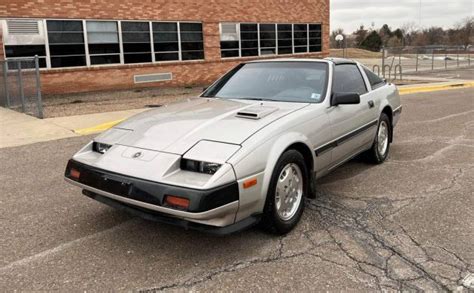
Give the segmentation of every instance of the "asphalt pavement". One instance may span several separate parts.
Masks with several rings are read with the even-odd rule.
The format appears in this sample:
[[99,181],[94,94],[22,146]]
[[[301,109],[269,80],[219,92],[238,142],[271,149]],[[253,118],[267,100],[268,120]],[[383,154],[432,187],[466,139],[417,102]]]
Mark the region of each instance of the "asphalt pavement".
[[92,137],[76,137],[16,147],[0,149],[0,232],[0,291],[26,290],[123,291],[258,291],[358,291],[391,290],[468,291],[469,281],[474,271],[474,96],[472,88],[402,96],[403,114],[396,131],[389,159],[383,165],[374,166],[355,159],[318,182],[318,199],[307,201],[303,218],[295,230],[283,237],[268,235],[256,228],[226,237],[217,237],[139,219],[96,202],[82,195],[80,190],[63,182],[63,174],[67,160]]

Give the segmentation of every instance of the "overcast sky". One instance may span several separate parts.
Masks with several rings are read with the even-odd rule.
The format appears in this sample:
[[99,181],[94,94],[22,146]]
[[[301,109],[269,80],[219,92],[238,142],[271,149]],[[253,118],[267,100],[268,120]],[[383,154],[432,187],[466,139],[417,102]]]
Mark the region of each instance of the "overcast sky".
[[412,22],[423,27],[428,27],[434,25],[446,28],[451,27],[456,23],[466,17],[474,15],[473,10],[473,6],[474,0],[421,0],[421,11],[420,8],[420,0],[331,0],[331,31],[342,27],[346,33],[350,33],[356,30],[362,23],[366,28],[370,28],[374,24],[376,29],[387,23],[392,29],[399,27],[405,23]]

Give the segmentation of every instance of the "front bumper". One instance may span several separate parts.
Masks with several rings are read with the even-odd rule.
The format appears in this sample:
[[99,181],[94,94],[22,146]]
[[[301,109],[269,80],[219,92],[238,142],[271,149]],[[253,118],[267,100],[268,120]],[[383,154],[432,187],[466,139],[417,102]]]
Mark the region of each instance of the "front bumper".
[[[74,160],[70,160],[65,171],[65,178],[68,182],[84,189],[84,194],[97,200],[117,208],[120,207],[131,212],[132,210],[144,217],[144,214],[153,215],[154,220],[166,218],[166,222],[175,222],[178,226],[183,226],[183,221],[197,223],[209,226],[207,230],[232,225],[235,221],[235,216],[239,206],[239,189],[236,181],[229,184],[208,190],[201,190],[168,185],[114,173],[83,164]],[[181,210],[165,206],[165,195],[173,195],[189,199],[190,204],[188,210]],[[71,177],[71,169],[80,171],[79,179]],[[195,228],[185,224],[189,228]]]

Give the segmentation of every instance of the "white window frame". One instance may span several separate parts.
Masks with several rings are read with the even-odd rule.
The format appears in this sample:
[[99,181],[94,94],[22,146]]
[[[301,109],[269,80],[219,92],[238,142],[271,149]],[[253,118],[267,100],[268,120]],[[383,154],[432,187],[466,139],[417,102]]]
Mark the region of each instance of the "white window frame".
[[[204,25],[202,21],[194,21],[190,20],[188,21],[166,20],[135,20],[99,19],[88,19],[66,18],[53,18],[49,19],[41,18],[34,18],[42,21],[45,34],[46,68],[40,68],[41,71],[48,70],[72,69],[70,70],[78,69],[102,67],[127,66],[154,64],[178,63],[180,62],[201,62],[205,61],[205,46]],[[84,43],[86,62],[86,66],[62,67],[51,67],[51,58],[47,25],[47,20],[58,21],[81,21],[83,26],[83,31]],[[86,21],[112,21],[117,23],[118,29],[118,34],[120,53],[120,63],[108,64],[96,64],[94,65],[90,64],[90,56],[88,48],[87,30]],[[122,30],[121,25],[123,21],[138,22],[148,22],[150,29],[150,35],[152,62],[132,63],[124,64],[124,56]],[[175,22],[177,25],[178,40],[179,56],[179,60],[161,61],[156,61],[154,48],[152,24],[154,22]],[[181,40],[180,23],[198,23],[202,25],[202,30],[203,40],[202,38],[204,55],[203,59],[186,60],[184,61],[182,59]],[[24,19],[22,18],[6,18],[5,20]],[[6,60],[6,53],[4,49],[4,57]],[[240,42],[239,44],[239,54],[240,52]]]

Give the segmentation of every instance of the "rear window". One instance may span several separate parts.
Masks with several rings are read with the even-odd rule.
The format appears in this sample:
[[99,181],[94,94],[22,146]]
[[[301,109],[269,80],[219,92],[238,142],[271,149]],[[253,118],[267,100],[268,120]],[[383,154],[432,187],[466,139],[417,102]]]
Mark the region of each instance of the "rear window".
[[373,72],[367,68],[364,67],[364,71],[371,85],[372,89],[378,88],[379,87],[385,84],[385,81]]

